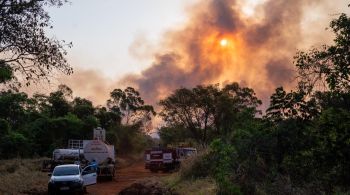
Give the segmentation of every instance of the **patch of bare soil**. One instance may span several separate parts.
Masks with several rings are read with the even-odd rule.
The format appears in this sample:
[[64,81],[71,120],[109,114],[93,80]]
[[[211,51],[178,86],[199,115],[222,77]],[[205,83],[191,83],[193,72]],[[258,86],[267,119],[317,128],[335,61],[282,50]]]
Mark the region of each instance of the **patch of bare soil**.
[[177,193],[170,189],[164,186],[157,182],[141,181],[136,183],[135,183],[121,191],[120,193],[119,191],[119,195],[136,195],[134,194],[141,195],[178,195]]
[[142,162],[139,162],[135,163],[130,166],[117,170],[116,176],[114,180],[112,181],[106,182],[102,182],[95,185],[89,186],[87,187],[87,191],[89,195],[111,195],[120,193],[121,191],[130,186],[138,181],[146,179],[150,179],[154,177],[162,177],[170,174],[168,173],[161,173],[163,172],[154,173],[144,168],[144,163]]

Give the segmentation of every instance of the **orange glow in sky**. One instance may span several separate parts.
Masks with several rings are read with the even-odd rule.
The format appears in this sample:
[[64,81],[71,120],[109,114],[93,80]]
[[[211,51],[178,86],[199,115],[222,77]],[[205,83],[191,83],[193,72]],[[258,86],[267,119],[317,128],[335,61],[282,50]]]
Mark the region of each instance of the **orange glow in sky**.
[[220,45],[223,47],[227,46],[228,43],[227,39],[223,39],[220,41]]

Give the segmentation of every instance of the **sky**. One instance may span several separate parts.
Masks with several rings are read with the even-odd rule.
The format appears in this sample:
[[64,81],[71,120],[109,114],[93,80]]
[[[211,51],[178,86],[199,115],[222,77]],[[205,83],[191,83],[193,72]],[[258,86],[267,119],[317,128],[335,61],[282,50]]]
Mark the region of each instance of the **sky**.
[[73,42],[73,48],[69,50],[69,60],[72,66],[84,69],[90,69],[100,71],[105,77],[112,78],[117,78],[129,73],[139,72],[147,66],[150,62],[146,58],[140,59],[128,50],[138,40],[143,40],[150,44],[155,44],[165,31],[182,24],[186,20],[184,9],[190,0],[105,0],[101,1],[97,0],[72,0],[71,2],[59,8],[53,7],[48,9],[51,18],[51,22],[54,27],[49,33],[58,39]]
[[[60,76],[57,82],[66,84],[73,89],[74,95],[79,96],[92,100],[95,105],[104,104],[108,98],[109,92],[116,88],[132,86],[139,90],[147,103],[155,105],[158,100],[165,97],[173,90],[180,87],[191,87],[201,84],[208,84],[238,82],[243,86],[252,87],[267,106],[271,94],[276,87],[283,86],[292,90],[294,81],[293,57],[297,51],[319,46],[324,43],[331,44],[333,37],[330,30],[325,30],[331,19],[336,17],[342,12],[349,12],[347,0],[241,0],[101,0],[73,0],[59,8],[48,8],[53,29],[48,30],[48,35],[74,44],[68,51],[68,60],[74,69],[74,74],[69,76]],[[225,41],[225,45],[219,44]]]

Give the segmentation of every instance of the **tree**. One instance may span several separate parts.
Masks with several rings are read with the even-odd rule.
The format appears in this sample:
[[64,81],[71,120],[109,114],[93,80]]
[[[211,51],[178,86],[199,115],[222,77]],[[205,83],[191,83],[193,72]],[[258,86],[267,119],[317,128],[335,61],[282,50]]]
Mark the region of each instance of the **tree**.
[[15,93],[11,91],[3,91],[1,92],[0,93],[0,118],[4,119],[9,123],[11,127],[15,129],[21,126],[25,123],[26,117],[26,112],[25,108],[28,99],[27,94],[23,93]]
[[44,9],[45,6],[61,6],[66,0],[0,0],[0,45],[1,67],[4,64],[8,65],[13,71],[21,74],[27,85],[29,85],[31,81],[36,81],[42,78],[49,80],[51,73],[56,70],[67,74],[72,74],[72,69],[68,64],[65,58],[66,52],[64,48],[66,46],[70,47],[71,45],[52,38],[48,38],[45,32],[45,28],[52,27],[49,22],[50,18],[48,14]]
[[152,117],[156,115],[155,110],[154,112],[153,106],[144,104],[144,100],[140,96],[138,91],[131,87],[127,87],[125,90],[117,89],[114,90],[110,93],[111,97],[107,102],[107,105],[110,111],[112,111],[116,113],[120,113],[124,120],[125,124],[129,125],[134,124],[141,123],[145,128],[150,121]]
[[55,117],[60,117],[64,116],[69,113],[72,109],[72,108],[67,99],[70,98],[72,98],[72,91],[68,86],[64,85],[60,85],[58,88],[58,90],[54,92],[51,92],[48,98],[47,97],[48,106],[47,108],[50,115],[50,116]]
[[[241,88],[237,83],[228,84],[221,90],[218,85],[198,86],[192,89],[180,88],[168,97],[160,101],[162,108],[160,115],[169,127],[181,126],[190,131],[195,140],[201,143],[206,144],[215,137],[220,136],[226,136],[231,132],[244,120],[254,117],[257,112],[258,114],[257,106],[261,104],[261,101],[256,98],[253,90],[248,88]],[[240,117],[245,114],[245,117]]]
[[80,118],[85,118],[89,116],[93,116],[94,112],[94,108],[92,102],[89,100],[83,98],[77,97],[73,99],[72,105],[72,109],[74,114]]
[[343,92],[350,92],[350,28],[350,18],[346,14],[342,14],[336,19],[329,24],[335,34],[334,45],[329,46],[325,45],[319,49],[315,48],[307,52],[299,51],[295,57],[298,74],[300,79],[299,86],[300,89],[309,93],[316,89],[317,90],[326,90],[328,89],[332,91]]
[[7,135],[10,131],[10,127],[9,123],[5,120],[0,118],[0,137]]
[[349,149],[350,145],[350,112],[343,109],[337,109],[331,108],[324,111],[321,115],[315,122],[312,128],[312,135],[315,141],[315,143],[311,149],[313,156],[313,165],[318,177],[327,185],[324,186],[334,186],[339,185],[348,189],[350,188],[347,182],[350,178],[350,176],[347,174],[350,170],[350,153]]
[[97,107],[95,111],[95,115],[98,119],[99,120],[99,124],[102,128],[107,129],[108,129],[113,126],[116,126],[121,124],[121,117],[119,113],[116,113],[112,111],[108,111],[106,107]]
[[279,122],[288,119],[296,119],[311,120],[320,113],[320,109],[315,98],[311,98],[307,99],[307,95],[304,93],[299,91],[299,92],[292,91],[288,93],[284,91],[283,87],[278,87],[280,88],[276,88],[275,93],[271,95],[270,105],[266,112],[265,117],[274,122]]
[[222,90],[222,94],[218,98],[216,108],[215,117],[215,122],[216,128],[224,135],[228,135],[229,132],[234,130],[235,128],[239,128],[247,122],[249,123],[252,122],[251,119],[255,118],[256,115],[260,115],[261,111],[257,109],[262,103],[257,97],[253,89],[245,87],[240,87],[239,84],[234,82],[225,86]]
[[31,146],[28,139],[25,137],[20,133],[14,132],[12,132],[5,136],[0,138],[0,156],[4,158],[12,158],[21,156],[26,157],[30,154],[31,150],[30,151]]
[[164,126],[164,127],[159,128],[158,133],[163,145],[174,144],[174,145],[178,145],[182,143],[190,144],[193,140],[192,141],[192,136],[190,132],[186,129],[183,127],[168,127]]
[[[182,89],[175,90],[175,92],[168,97],[160,101],[159,104],[162,108],[160,115],[167,124],[169,126],[182,126],[191,132],[193,138],[197,141],[202,143],[205,142],[208,128],[212,125],[213,121],[211,113],[209,109],[212,104],[209,102],[197,102],[196,99],[201,99],[198,97],[196,97],[193,91],[185,88],[180,88]],[[205,93],[205,97],[209,97],[205,100],[208,100],[213,94]],[[203,87],[197,87],[200,88],[205,88]],[[202,90],[197,90],[198,92]]]

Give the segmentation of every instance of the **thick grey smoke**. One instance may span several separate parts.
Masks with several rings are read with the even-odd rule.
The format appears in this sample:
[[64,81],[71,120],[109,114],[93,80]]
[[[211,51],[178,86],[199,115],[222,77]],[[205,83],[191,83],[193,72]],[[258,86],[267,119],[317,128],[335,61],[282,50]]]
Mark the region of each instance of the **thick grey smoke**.
[[[164,47],[154,59],[154,63],[139,76],[128,76],[125,80],[137,86],[148,102],[154,103],[165,96],[171,91],[182,86],[191,87],[200,84],[218,83],[238,81],[252,88],[266,101],[274,88],[283,85],[289,85],[293,79],[293,73],[292,58],[297,50],[296,46],[301,39],[300,25],[304,0],[280,1],[271,0],[257,6],[263,13],[263,18],[245,18],[236,0],[212,0],[207,2],[202,1],[191,9],[190,21],[184,28],[175,32],[169,32],[165,36]],[[220,45],[220,41],[224,39],[228,41],[228,46]]]
[[[156,48],[157,53],[153,58],[153,63],[139,75],[130,75],[122,79],[106,79],[102,74],[92,70],[75,69],[73,76],[63,79],[64,83],[68,84],[78,96],[90,98],[96,104],[104,104],[109,97],[109,92],[116,88],[122,88],[128,86],[134,86],[140,90],[147,103],[155,104],[175,89],[181,87],[192,87],[199,84],[211,84],[218,83],[225,84],[234,81],[253,88],[266,105],[272,92],[277,86],[293,87],[294,75],[293,57],[297,49],[306,49],[312,46],[331,42],[332,38],[331,33],[325,30],[331,19],[338,15],[332,15],[342,12],[349,12],[348,6],[348,0],[288,0],[200,0],[197,4],[188,9],[188,22],[180,29],[166,32]],[[131,55],[137,58],[142,58],[154,53],[155,43],[148,44],[145,38],[141,37],[130,48]],[[255,14],[247,15],[242,6],[247,2],[262,2],[255,7]],[[224,47],[219,44],[222,39],[227,39],[228,44]]]

